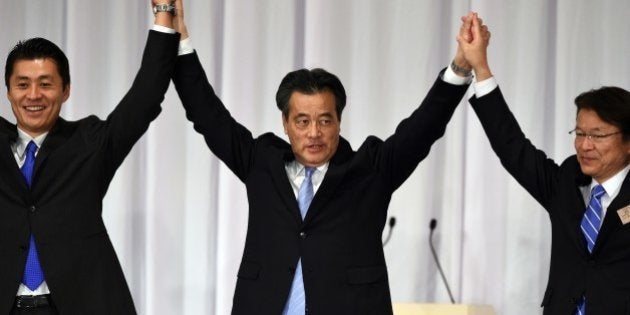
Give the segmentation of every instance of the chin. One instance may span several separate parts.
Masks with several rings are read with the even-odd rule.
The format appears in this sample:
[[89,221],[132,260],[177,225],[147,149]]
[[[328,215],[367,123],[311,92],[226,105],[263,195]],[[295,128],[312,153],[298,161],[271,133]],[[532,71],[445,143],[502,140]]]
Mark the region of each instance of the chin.
[[594,177],[595,173],[592,168],[585,167],[581,167],[581,169],[582,173],[588,176]]

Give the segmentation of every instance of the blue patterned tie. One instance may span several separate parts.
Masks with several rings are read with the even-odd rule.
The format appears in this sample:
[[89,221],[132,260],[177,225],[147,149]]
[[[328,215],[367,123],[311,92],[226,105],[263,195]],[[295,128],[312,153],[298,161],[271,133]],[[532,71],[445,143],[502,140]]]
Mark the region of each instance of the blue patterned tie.
[[[604,188],[600,185],[596,185],[592,190],[588,207],[587,207],[581,223],[581,229],[586,239],[588,250],[591,253],[595,244],[602,220],[602,209],[601,198],[605,192]],[[585,315],[585,298],[583,297],[578,307],[576,314],[579,315]]]
[[[33,235],[31,233],[26,264],[23,276],[22,282],[32,291],[38,288],[40,284],[44,281],[43,271],[40,265]],[[31,140],[26,147],[26,159],[21,168],[21,171],[26,181],[28,188],[31,189],[32,178],[35,161],[35,154],[37,150],[37,145]]]
[[[305,295],[302,272],[301,258],[300,258],[297,265],[288,300],[283,311],[282,315],[304,315],[306,310],[305,303]],[[299,189],[298,196],[298,202],[302,218],[305,217],[314,195],[314,191],[311,178],[315,168],[306,167],[304,170],[305,174],[305,177]]]

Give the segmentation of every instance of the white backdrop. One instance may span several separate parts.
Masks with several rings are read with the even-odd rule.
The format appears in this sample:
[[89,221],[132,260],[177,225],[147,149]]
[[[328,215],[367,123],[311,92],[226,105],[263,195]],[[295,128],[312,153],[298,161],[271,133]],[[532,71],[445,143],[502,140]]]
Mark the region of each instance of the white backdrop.
[[[193,40],[210,79],[233,115],[256,134],[271,130],[282,135],[280,115],[273,100],[279,81],[289,71],[303,67],[322,67],[338,75],[346,87],[349,98],[340,133],[356,148],[369,133],[385,138],[421,101],[440,69],[450,62],[456,47],[455,38],[460,16],[472,9],[480,13],[492,32],[489,56],[494,73],[526,135],[558,162],[573,152],[572,141],[566,132],[574,127],[574,97],[582,91],[608,84],[630,89],[630,41],[626,31],[630,2],[626,0],[541,0],[519,1],[479,0],[186,0],[187,19]],[[386,251],[393,301],[448,303],[446,292],[429,253],[428,228],[431,217],[439,220],[434,240],[457,302],[492,304],[499,314],[538,314],[548,272],[550,229],[546,213],[501,167],[467,102],[460,104],[444,135],[410,178],[394,195],[389,212],[398,219]],[[122,165],[109,189],[103,214],[140,314],[228,314],[246,231],[247,205],[243,186],[212,154],[187,121],[173,88],[169,89],[163,112]],[[72,1],[68,0],[2,0],[0,15],[0,54],[3,59],[17,40],[41,35],[58,43],[70,58],[73,93],[61,112],[65,119],[77,119],[93,113],[104,119],[127,90],[137,70],[148,29],[153,22],[147,0]],[[9,104],[5,99],[0,114],[13,120]]]

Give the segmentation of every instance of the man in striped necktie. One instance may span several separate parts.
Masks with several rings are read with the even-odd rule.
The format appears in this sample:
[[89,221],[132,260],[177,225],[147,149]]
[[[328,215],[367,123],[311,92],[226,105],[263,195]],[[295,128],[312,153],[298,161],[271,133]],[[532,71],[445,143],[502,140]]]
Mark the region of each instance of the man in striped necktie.
[[475,94],[470,101],[489,139],[493,149],[509,173],[548,211],[552,227],[552,247],[549,279],[542,303],[544,315],[602,315],[627,314],[630,306],[630,223],[624,214],[630,205],[630,92],[619,87],[607,86],[585,92],[574,98],[577,111],[574,129],[570,133],[573,137],[576,154],[558,164],[537,148],[526,138],[508,107],[488,64],[487,55],[487,43],[481,35],[484,31],[475,14],[464,19],[472,19],[471,27],[463,30],[458,39],[466,60],[470,63],[476,74],[474,86]]

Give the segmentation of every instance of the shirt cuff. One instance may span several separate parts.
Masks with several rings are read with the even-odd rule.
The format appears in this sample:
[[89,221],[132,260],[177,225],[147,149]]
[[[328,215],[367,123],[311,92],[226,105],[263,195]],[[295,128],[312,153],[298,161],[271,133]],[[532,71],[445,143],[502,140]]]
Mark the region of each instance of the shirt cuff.
[[475,96],[478,98],[482,97],[488,94],[498,87],[497,81],[496,81],[495,77],[491,77],[482,81],[476,82],[473,85]]
[[449,83],[455,85],[460,85],[469,84],[472,80],[472,76],[463,77],[458,75],[451,69],[450,65],[448,66],[447,66],[442,78],[446,83]]
[[174,29],[159,25],[155,24],[157,25],[153,25],[152,29],[159,32],[167,33],[172,34],[176,33],[176,31]]
[[194,49],[192,45],[191,39],[189,36],[188,38],[181,40],[179,44],[178,52],[178,56],[194,53]]

